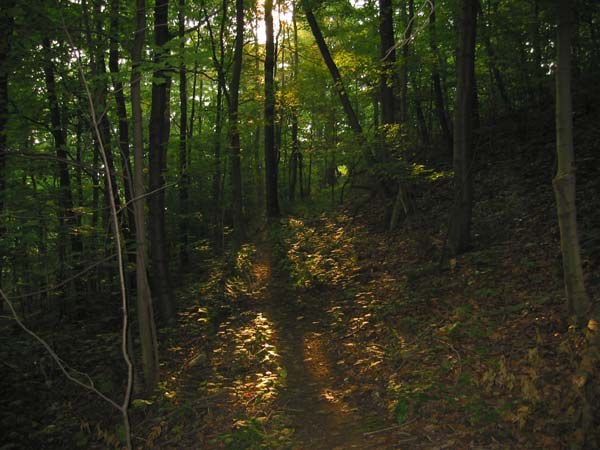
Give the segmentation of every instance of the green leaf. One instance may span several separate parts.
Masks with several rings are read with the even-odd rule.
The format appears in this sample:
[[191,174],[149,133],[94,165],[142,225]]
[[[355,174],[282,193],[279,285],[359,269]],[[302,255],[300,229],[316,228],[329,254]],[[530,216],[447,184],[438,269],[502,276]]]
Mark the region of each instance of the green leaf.
[[137,409],[144,408],[153,404],[153,401],[148,400],[144,399],[134,399],[131,403],[132,408]]

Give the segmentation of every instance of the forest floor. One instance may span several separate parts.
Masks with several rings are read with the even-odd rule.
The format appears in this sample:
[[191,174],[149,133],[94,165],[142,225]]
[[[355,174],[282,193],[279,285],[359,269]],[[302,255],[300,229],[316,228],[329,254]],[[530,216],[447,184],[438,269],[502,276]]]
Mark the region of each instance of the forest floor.
[[[551,181],[553,170],[551,139],[547,129],[541,129],[535,140],[506,152],[499,135],[493,144],[498,150],[477,172],[472,251],[440,264],[451,194],[450,178],[440,172],[417,188],[416,213],[404,221],[397,232],[383,231],[378,203],[366,199],[342,208],[319,208],[290,215],[272,224],[225,263],[216,264],[180,295],[193,305],[181,315],[188,338],[176,337],[166,370],[174,375],[164,384],[166,419],[155,402],[139,426],[146,431],[143,448],[246,449],[559,449],[576,447],[581,440],[580,399],[574,376],[585,341],[585,331],[570,327],[566,318],[558,230]],[[598,180],[593,162],[579,166],[584,266],[592,299],[600,290],[596,267],[600,247],[596,228]],[[580,144],[591,150],[597,131],[579,135]]]
[[[552,139],[548,128],[532,134],[530,143],[504,153],[510,145],[497,135],[496,149],[477,170],[472,250],[459,257],[440,263],[451,196],[450,178],[441,172],[416,187],[415,210],[394,233],[383,229],[381,205],[367,197],[341,207],[316,207],[291,214],[264,227],[250,242],[224,258],[213,258],[208,244],[195,249],[195,270],[181,277],[177,294],[179,314],[177,327],[160,328],[161,382],[155,395],[134,399],[131,412],[136,449],[367,449],[572,449],[580,439],[580,399],[575,376],[586,332],[570,326],[565,313],[558,230],[552,188]],[[0,449],[122,448],[122,434],[117,415],[92,396],[70,386],[32,341],[15,327],[0,335],[1,391],[5,406],[0,415],[4,437]],[[119,370],[119,319],[103,313],[109,308],[118,312],[118,306],[99,301],[96,317],[64,321],[59,329],[51,322],[34,325],[62,356],[93,377],[103,392],[122,393],[123,372]],[[592,298],[599,298],[600,281],[596,267],[600,260],[598,155],[592,152],[599,132],[590,122],[589,131],[578,136],[578,146],[589,150],[578,167],[582,246],[587,282]]]
[[[543,229],[540,224],[554,216],[550,204],[526,197],[510,200],[523,203],[502,214],[522,212],[512,219],[493,217],[509,228],[496,231],[496,239],[441,267],[432,255],[437,253],[443,234],[436,236],[425,218],[404,224],[403,233],[391,234],[377,230],[376,222],[344,210],[305,216],[289,216],[274,224],[238,253],[229,276],[223,281],[222,290],[226,298],[214,298],[215,283],[209,274],[187,298],[198,297],[197,304],[181,315],[191,324],[215,322],[214,338],[190,335],[190,341],[173,349],[188,354],[176,364],[185,369],[163,386],[172,411],[189,411],[165,419],[151,415],[154,424],[145,439],[144,448],[253,449],[503,449],[566,448],[577,439],[577,393],[566,374],[574,374],[581,334],[570,331],[564,313],[564,301],[554,228]],[[443,180],[437,188],[446,190]]]

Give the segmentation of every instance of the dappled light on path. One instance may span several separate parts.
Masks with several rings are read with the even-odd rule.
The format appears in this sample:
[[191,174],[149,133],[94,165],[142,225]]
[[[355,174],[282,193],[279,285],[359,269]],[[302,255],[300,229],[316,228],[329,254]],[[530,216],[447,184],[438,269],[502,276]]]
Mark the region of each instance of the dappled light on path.
[[366,440],[363,434],[366,428],[374,419],[360,416],[354,408],[346,402],[340,388],[343,375],[335,366],[334,358],[329,354],[332,342],[326,342],[327,336],[324,332],[327,326],[326,302],[318,296],[296,290],[290,285],[286,274],[279,273],[273,267],[273,250],[267,241],[263,241],[258,247],[256,259],[252,271],[255,283],[259,287],[258,305],[275,328],[275,344],[285,372],[286,383],[282,383],[276,408],[280,408],[287,418],[286,422],[294,431],[292,438],[293,448],[338,449],[360,449],[377,448],[377,444]]

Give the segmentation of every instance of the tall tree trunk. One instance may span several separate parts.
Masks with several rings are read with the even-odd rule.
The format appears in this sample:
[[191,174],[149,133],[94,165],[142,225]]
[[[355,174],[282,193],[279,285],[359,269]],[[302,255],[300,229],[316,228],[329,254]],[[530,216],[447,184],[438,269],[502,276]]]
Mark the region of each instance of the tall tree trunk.
[[[5,178],[7,146],[7,140],[6,127],[8,120],[8,100],[9,102],[8,88],[9,70],[6,63],[9,57],[11,38],[14,21],[10,13],[12,7],[14,2],[9,0],[3,9],[0,13],[0,216],[4,216],[4,208],[6,183]],[[0,224],[0,243],[5,239],[6,231],[3,220]],[[0,289],[2,289],[2,276],[4,259],[4,255],[0,255]],[[0,310],[2,312],[4,301]]]
[[[109,208],[108,188],[112,185],[112,193],[118,210],[121,203],[118,187],[115,174],[114,158],[112,148],[111,129],[107,112],[107,90],[105,56],[105,50],[106,46],[103,37],[105,35],[102,10],[103,4],[103,0],[95,0],[93,4],[95,32],[95,40],[92,36],[92,32],[88,25],[87,35],[89,50],[92,56],[91,61],[92,77],[94,81],[93,85],[94,101],[95,107],[99,113],[99,125],[100,137],[96,133],[92,133],[95,140],[101,139],[103,142],[97,142],[97,148],[103,147],[108,167],[108,177],[104,177],[105,198],[106,212],[106,223],[109,222],[108,216]],[[83,5],[84,19],[89,24],[88,13],[84,0]]]
[[[401,133],[397,138],[403,141],[407,130],[408,114],[408,86],[409,76],[410,42],[412,34],[414,13],[414,4],[413,0],[408,0],[408,9],[407,26],[403,37],[404,39],[402,49],[402,65],[400,87],[401,92],[400,97],[400,122],[402,125],[404,133]],[[393,207],[390,216],[387,210],[385,216],[390,218],[389,227],[390,231],[395,229],[401,217],[401,210],[405,215],[409,215],[409,204],[407,182],[404,180],[399,180]],[[410,153],[406,151],[404,154],[404,159],[406,163],[410,163]]]
[[158,304],[158,311],[163,322],[172,322],[175,318],[175,306],[170,284],[170,277],[168,265],[168,250],[166,238],[165,201],[165,186],[164,173],[166,169],[166,155],[170,131],[170,113],[169,102],[171,78],[167,70],[161,67],[169,50],[165,47],[170,37],[168,26],[168,14],[169,0],[157,0],[154,9],[154,37],[155,51],[154,62],[156,66],[152,88],[152,96],[149,137],[150,141],[150,168],[149,183],[150,245],[153,291]]
[[533,0],[533,34],[532,42],[533,46],[533,53],[534,69],[533,74],[535,77],[534,84],[536,88],[535,99],[535,103],[538,107],[543,106],[543,102],[545,98],[549,97],[549,95],[545,93],[544,77],[544,67],[542,64],[542,53],[541,22],[539,7],[539,0]]
[[218,82],[215,121],[215,132],[213,138],[213,146],[214,166],[212,178],[212,212],[213,216],[212,220],[213,230],[213,243],[215,252],[219,254],[223,252],[223,235],[222,210],[223,206],[221,201],[222,195],[222,166],[221,162],[222,130],[223,121],[222,116],[223,110],[223,88],[220,82]]
[[337,66],[335,63],[327,46],[319,26],[309,4],[308,0],[303,0],[302,3],[307,20],[323,59],[332,77],[334,84],[336,90],[350,126],[355,133],[362,134],[362,128],[354,109],[351,103],[346,89]]
[[201,2],[205,20],[209,35],[213,63],[217,74],[217,96],[215,122],[215,131],[213,138],[214,168],[212,182],[212,236],[214,250],[217,254],[221,254],[224,250],[223,207],[222,203],[224,170],[222,170],[221,152],[222,140],[223,110],[223,97],[227,97],[227,87],[224,66],[225,56],[224,41],[228,4],[227,0],[221,1],[221,12],[218,37],[215,38],[209,14],[204,5],[203,1]]
[[395,40],[393,22],[393,7],[392,0],[379,0],[379,24],[381,65],[380,86],[380,99],[382,119],[382,124],[387,125],[397,123],[396,118],[396,113],[397,103],[396,98],[397,80],[395,75],[396,71],[396,61]]
[[264,5],[265,23],[266,33],[264,73],[265,81],[264,125],[265,141],[265,170],[266,192],[266,211],[267,217],[276,217],[280,215],[278,197],[278,177],[277,158],[275,146],[275,93],[274,78],[275,56],[273,29],[273,17],[272,13],[273,5],[273,0],[265,0]]
[[402,48],[402,62],[401,79],[400,112],[400,121],[405,127],[408,120],[408,93],[409,71],[410,47],[410,41],[412,36],[414,12],[414,0],[408,0],[408,10],[407,25],[404,36],[404,44]]
[[[119,18],[120,10],[120,0],[113,0],[110,5],[110,34],[109,57],[109,69],[111,73],[117,113],[118,119],[118,129],[121,166],[122,172],[124,191],[126,204],[128,205],[126,209],[127,213],[126,227],[124,227],[124,235],[127,242],[132,242],[135,238],[135,229],[134,225],[135,219],[134,209],[131,203],[133,197],[132,170],[130,156],[130,145],[129,128],[123,82],[121,80],[119,70],[119,50],[120,28]],[[128,253],[128,260],[130,264],[135,264],[135,255]],[[133,285],[134,281],[130,280],[129,284]]]
[[457,58],[457,84],[454,126],[454,205],[451,213],[450,226],[448,233],[448,248],[451,255],[457,255],[467,250],[470,244],[470,234],[473,200],[473,169],[472,165],[473,145],[473,115],[475,82],[474,63],[477,0],[462,0],[461,5],[459,27],[459,48]]
[[434,95],[437,115],[441,130],[446,144],[448,155],[453,155],[453,139],[452,126],[448,112],[446,108],[444,98],[439,71],[440,69],[440,59],[437,44],[437,38],[435,24],[435,0],[431,0],[432,10],[430,17],[430,48],[433,54],[432,80],[434,91]]
[[489,69],[491,72],[497,88],[505,108],[507,111],[511,111],[511,103],[507,93],[503,77],[497,65],[495,52],[491,42],[490,33],[490,25],[486,22],[480,1],[478,0],[478,10],[481,17],[482,24],[481,27],[481,34],[487,52]]
[[[295,100],[291,111],[291,144],[292,148],[290,164],[291,164],[291,170],[289,188],[289,197],[291,201],[294,201],[298,185],[300,188],[300,196],[303,197],[302,174],[302,156],[300,152],[300,147],[298,137],[299,118],[297,102]],[[292,76],[294,91],[298,95],[298,77],[299,63],[298,40],[297,18],[295,8],[292,15],[293,34],[293,43],[294,41]],[[300,182],[298,184],[298,178],[300,178]]]
[[229,145],[231,164],[231,171],[233,218],[234,237],[237,245],[243,241],[245,233],[243,215],[242,176],[241,169],[239,119],[238,115],[239,103],[239,92],[243,58],[244,32],[244,4],[243,0],[236,0],[236,33],[233,65],[233,69],[229,92],[228,115],[229,113]]
[[136,290],[138,325],[141,345],[144,380],[147,390],[152,390],[157,384],[159,377],[159,365],[157,339],[151,292],[147,276],[147,255],[146,222],[144,205],[145,201],[143,197],[145,193],[144,180],[144,155],[143,122],[141,100],[141,75],[142,52],[145,38],[146,18],[146,7],[145,0],[136,0],[135,27],[135,35],[131,53],[132,70],[131,75],[131,100],[134,159],[135,164],[133,190],[135,199],[133,203],[135,218],[136,244]]
[[584,323],[590,310],[591,303],[585,288],[581,260],[576,217],[576,186],[572,123],[571,74],[571,47],[573,27],[573,6],[571,0],[559,0],[559,14],[556,87],[556,128],[557,150],[557,172],[553,182],[558,213],[558,220],[560,229],[563,270],[568,309],[569,313],[575,315],[579,324]]
[[[58,250],[61,263],[67,260],[66,245],[69,239],[69,230],[76,226],[77,219],[73,209],[73,203],[67,157],[67,139],[66,130],[63,124],[58,100],[51,46],[49,38],[44,38],[42,44],[43,49],[45,53],[44,70],[48,101],[50,111],[51,133],[53,137],[58,166],[60,192],[59,201],[59,227]],[[76,235],[70,236],[72,250],[74,254],[80,255],[82,250],[82,243],[80,237]],[[66,273],[62,273],[63,278]]]
[[[429,132],[427,126],[427,124],[421,103],[421,100],[418,95],[415,101],[415,112],[417,120],[417,124],[420,134],[421,139],[421,143],[426,147],[428,147],[430,143]],[[415,85],[415,90],[417,90],[416,83]]]
[[189,263],[188,240],[188,187],[189,183],[187,149],[188,130],[187,97],[187,71],[185,59],[185,0],[179,0],[178,23],[180,60],[179,75],[180,112],[179,121],[179,209],[179,252],[180,264],[183,268]]

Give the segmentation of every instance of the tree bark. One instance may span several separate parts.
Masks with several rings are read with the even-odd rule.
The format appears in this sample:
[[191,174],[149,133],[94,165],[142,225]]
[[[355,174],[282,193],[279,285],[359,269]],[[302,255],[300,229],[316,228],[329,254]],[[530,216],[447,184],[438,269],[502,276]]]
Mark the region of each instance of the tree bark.
[[[302,156],[300,153],[300,147],[298,137],[299,118],[297,101],[294,101],[291,112],[291,144],[292,148],[290,160],[290,170],[289,197],[291,201],[295,200],[296,191],[299,184],[300,187],[300,196],[303,197],[302,176]],[[298,93],[298,72],[299,64],[298,41],[298,35],[296,15],[296,10],[294,9],[292,18],[294,47],[293,54],[292,80],[295,92]],[[300,182],[298,183],[298,178],[300,178]]]
[[401,89],[400,102],[400,122],[405,125],[408,119],[408,92],[409,70],[410,48],[410,41],[413,29],[414,7],[414,0],[408,0],[408,10],[407,25],[404,36],[404,44],[402,47],[402,64],[400,88]]
[[227,0],[221,1],[221,13],[218,38],[215,39],[209,15],[204,5],[201,1],[205,20],[209,34],[213,64],[217,73],[217,95],[215,121],[215,131],[213,137],[214,168],[212,178],[212,236],[213,246],[215,253],[220,254],[224,251],[223,208],[222,202],[223,192],[223,182],[222,157],[221,152],[222,148],[223,102],[223,96],[227,98],[224,64],[225,59],[224,38],[228,4]]
[[583,324],[590,310],[591,304],[585,288],[580,252],[580,247],[577,230],[576,207],[576,186],[572,123],[571,72],[571,47],[573,27],[573,13],[571,0],[559,0],[559,12],[556,87],[556,129],[557,151],[557,173],[553,180],[553,185],[556,199],[561,240],[561,246],[565,288],[567,300],[568,312],[576,316],[578,323]]
[[91,56],[91,70],[93,81],[92,85],[94,98],[94,103],[95,107],[99,113],[98,123],[100,134],[92,133],[95,141],[101,140],[103,142],[96,142],[97,148],[103,147],[108,167],[108,177],[104,175],[104,182],[106,213],[105,222],[109,223],[108,212],[109,214],[109,201],[108,192],[109,186],[112,186],[112,193],[118,210],[121,202],[116,176],[112,147],[111,130],[107,112],[107,88],[105,58],[105,50],[106,46],[103,37],[105,33],[103,29],[103,25],[102,0],[95,0],[93,4],[94,15],[93,17],[95,32],[95,40],[88,24],[90,19],[87,17],[88,13],[85,2],[82,3],[86,24],[88,45]]
[[478,10],[482,20],[481,33],[487,53],[489,69],[492,75],[506,111],[511,111],[511,104],[502,75],[497,65],[495,52],[491,42],[489,26],[484,17],[480,1],[478,0]]
[[[120,10],[120,0],[113,0],[110,5],[109,69],[111,74],[118,119],[118,129],[121,166],[126,206],[126,227],[123,227],[124,236],[127,242],[131,242],[135,240],[135,216],[133,207],[131,203],[133,196],[133,192],[132,169],[131,165],[129,128],[123,82],[121,81],[119,69],[119,50],[120,28],[119,18]],[[134,285],[133,274],[128,270],[128,288]],[[135,265],[135,255],[128,251],[127,257],[130,264]]]
[[144,207],[144,156],[143,123],[141,100],[141,76],[140,66],[142,62],[142,52],[144,44],[146,23],[145,0],[136,0],[135,27],[135,35],[131,53],[132,70],[131,75],[131,96],[134,163],[134,177],[133,190],[135,199],[133,203],[135,218],[136,244],[136,288],[137,310],[145,387],[149,391],[156,387],[159,377],[159,365],[157,339],[151,292],[147,276],[147,256],[146,223]]
[[451,121],[447,109],[446,109],[439,71],[440,67],[439,61],[440,59],[437,45],[437,41],[435,25],[435,0],[431,0],[432,7],[433,9],[430,16],[430,48],[433,54],[432,81],[434,89],[434,96],[437,116],[447,148],[448,155],[453,155],[453,134]]
[[457,84],[454,129],[454,156],[453,160],[454,172],[454,204],[452,209],[448,234],[448,249],[452,256],[459,254],[467,250],[470,244],[470,234],[473,199],[473,175],[472,171],[473,139],[473,115],[475,82],[474,61],[477,0],[462,0],[461,5],[459,25],[459,48],[457,58]]
[[244,238],[245,233],[243,215],[242,175],[241,170],[239,119],[238,115],[239,105],[239,92],[243,58],[244,32],[244,4],[243,0],[236,0],[236,33],[233,65],[233,69],[229,92],[228,114],[229,116],[229,145],[231,164],[231,172],[232,194],[233,209],[232,214],[234,233],[234,238],[237,245],[241,244]]
[[382,124],[385,125],[396,123],[396,110],[397,106],[396,95],[397,82],[396,75],[396,61],[395,40],[393,22],[393,7],[392,0],[379,0],[379,25],[381,66],[380,85],[380,99],[382,119]]
[[179,181],[178,185],[179,189],[179,252],[180,264],[183,268],[189,263],[188,240],[188,190],[189,180],[188,176],[187,141],[188,137],[187,90],[187,71],[185,59],[185,0],[179,0],[178,23],[180,60],[179,75],[180,112],[179,121]]
[[170,275],[168,265],[168,252],[166,238],[165,201],[165,186],[164,173],[166,169],[166,155],[170,131],[170,113],[169,102],[171,78],[168,72],[161,67],[168,51],[165,47],[170,37],[168,26],[168,14],[169,0],[157,0],[154,9],[154,37],[155,51],[154,62],[157,67],[153,73],[151,110],[149,135],[150,139],[150,163],[149,186],[151,194],[149,198],[150,228],[150,246],[153,289],[157,302],[161,320],[166,323],[171,322],[175,319],[175,306],[170,284]]
[[[76,215],[73,210],[73,203],[69,171],[67,162],[67,139],[66,130],[63,124],[58,100],[54,66],[52,61],[51,46],[49,38],[44,38],[42,44],[43,49],[45,53],[44,70],[48,101],[50,112],[51,131],[54,141],[54,146],[57,159],[60,191],[59,202],[59,229],[58,248],[61,265],[67,260],[66,244],[69,240],[69,230],[76,226],[77,222]],[[80,254],[82,250],[82,243],[80,237],[76,235],[70,235],[71,245],[73,254]],[[61,276],[66,275],[62,272]]]
[[264,73],[265,81],[264,125],[265,141],[265,171],[266,193],[266,211],[267,217],[276,217],[280,215],[278,196],[278,177],[277,158],[275,146],[275,94],[274,77],[275,55],[273,28],[273,17],[272,13],[273,5],[273,0],[265,0],[264,5],[265,23],[266,33]]
[[[8,120],[8,107],[9,95],[8,90],[9,70],[6,64],[9,58],[11,38],[14,20],[9,14],[14,2],[9,0],[0,14],[0,216],[4,215],[4,200],[6,185],[5,179],[7,146],[7,140],[6,127]],[[3,220],[0,224],[0,242],[3,241],[6,235],[6,230]],[[4,259],[4,255],[0,255],[0,290],[2,287],[2,275]],[[2,311],[4,303],[3,301],[0,311]]]
[[362,134],[362,128],[350,100],[339,71],[331,55],[315,17],[307,0],[303,0],[302,3],[307,20],[323,59],[333,79],[334,85],[343,107],[348,123],[353,131],[358,134]]
[[222,145],[221,138],[223,122],[222,116],[223,110],[223,86],[218,81],[217,92],[215,122],[215,131],[213,139],[213,144],[214,166],[212,178],[212,208],[213,242],[215,253],[220,254],[224,251],[223,238],[223,229],[222,210],[223,206],[221,203],[223,187],[222,186],[222,176],[221,149]]

